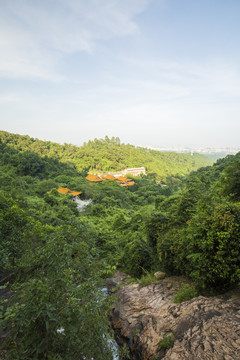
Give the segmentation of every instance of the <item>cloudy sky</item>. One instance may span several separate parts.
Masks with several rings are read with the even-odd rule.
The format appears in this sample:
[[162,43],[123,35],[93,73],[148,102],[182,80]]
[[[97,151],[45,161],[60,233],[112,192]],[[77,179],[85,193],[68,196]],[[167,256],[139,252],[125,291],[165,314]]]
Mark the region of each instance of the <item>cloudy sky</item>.
[[89,139],[119,136],[122,142],[146,146],[188,146],[239,147],[240,124],[240,0],[0,0],[0,128],[7,131],[58,142],[80,145]]

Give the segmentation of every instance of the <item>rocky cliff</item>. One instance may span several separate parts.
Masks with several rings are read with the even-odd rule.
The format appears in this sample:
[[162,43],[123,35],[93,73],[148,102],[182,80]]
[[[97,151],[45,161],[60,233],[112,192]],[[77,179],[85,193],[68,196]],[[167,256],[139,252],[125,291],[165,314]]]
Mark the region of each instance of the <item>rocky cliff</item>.
[[208,298],[204,297],[198,297],[180,304],[173,304],[172,299],[175,292],[178,287],[178,283],[165,278],[160,284],[153,284],[140,289],[137,284],[123,285],[124,286],[115,293],[120,300],[114,307],[111,315],[112,325],[120,344],[127,344],[131,351],[133,359],[145,360],[149,359],[188,360],[240,360],[240,303],[238,299],[226,299],[219,297]]

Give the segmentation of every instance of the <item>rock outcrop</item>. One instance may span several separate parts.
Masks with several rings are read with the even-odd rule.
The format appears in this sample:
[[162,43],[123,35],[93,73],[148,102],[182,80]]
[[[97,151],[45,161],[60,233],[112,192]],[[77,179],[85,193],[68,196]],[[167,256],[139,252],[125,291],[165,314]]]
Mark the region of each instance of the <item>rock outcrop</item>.
[[[137,284],[125,285],[115,293],[120,300],[114,307],[111,315],[112,325],[117,335],[117,341],[121,344],[127,344],[133,356],[133,359],[145,360],[149,359],[184,360],[240,360],[240,302],[236,299],[231,299],[225,300],[219,297],[210,298],[202,297],[198,297],[180,304],[173,304],[172,299],[178,285],[168,279],[164,279],[160,284],[153,284],[140,289]],[[159,340],[170,337],[173,341],[172,347],[168,349],[166,347],[159,345]]]

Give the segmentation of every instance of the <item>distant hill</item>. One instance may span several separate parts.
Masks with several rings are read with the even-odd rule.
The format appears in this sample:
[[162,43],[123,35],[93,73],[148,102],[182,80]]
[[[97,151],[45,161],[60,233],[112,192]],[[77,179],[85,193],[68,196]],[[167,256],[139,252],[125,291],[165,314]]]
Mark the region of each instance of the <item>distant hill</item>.
[[0,131],[0,141],[8,146],[12,147],[23,152],[28,150],[36,153],[42,157],[47,156],[68,164],[74,165],[78,171],[86,173],[89,172],[102,173],[100,172],[118,171],[125,168],[146,167],[147,174],[151,174],[158,180],[166,182],[185,175],[201,167],[213,164],[213,160],[205,156],[196,153],[192,154],[182,154],[171,152],[162,152],[158,151],[126,144],[121,144],[119,137],[108,138],[106,135],[105,139],[96,139],[93,141],[89,141],[80,147],[69,144],[62,145],[48,141],[44,141],[30,137],[26,135],[21,135],[9,133],[4,131]]

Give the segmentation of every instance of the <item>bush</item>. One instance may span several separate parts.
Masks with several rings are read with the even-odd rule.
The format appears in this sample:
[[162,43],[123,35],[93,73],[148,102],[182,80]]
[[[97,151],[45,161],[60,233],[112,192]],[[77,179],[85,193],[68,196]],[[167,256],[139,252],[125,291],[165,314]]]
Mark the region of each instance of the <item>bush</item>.
[[107,346],[107,337],[102,335],[107,333],[107,315],[109,308],[107,301],[103,301],[101,289],[103,270],[97,270],[103,267],[94,261],[91,250],[92,238],[88,242],[89,233],[85,233],[84,229],[69,226],[53,228],[47,226],[38,228],[33,234],[28,233],[25,240],[29,242],[28,250],[19,261],[22,282],[15,285],[12,289],[14,293],[14,301],[8,305],[0,325],[6,327],[11,325],[2,348],[6,360],[18,359],[23,360],[48,360],[52,359],[67,360],[80,358],[111,359],[111,353]]
[[172,334],[167,336],[165,334],[161,340],[160,340],[158,344],[160,348],[160,349],[164,350],[169,349],[173,346],[174,342],[174,339]]
[[190,300],[198,295],[196,290],[188,284],[181,283],[181,289],[177,292],[173,299],[174,304],[175,303],[179,303]]
[[146,271],[145,270],[145,274],[137,281],[140,287],[144,287],[154,283],[157,283],[158,281],[154,275]]
[[140,233],[136,232],[131,238],[131,240],[126,246],[124,250],[124,259],[125,265],[128,271],[132,276],[139,277],[141,276],[144,270],[149,270],[151,267],[153,261],[153,257],[152,250],[147,242],[142,238]]

